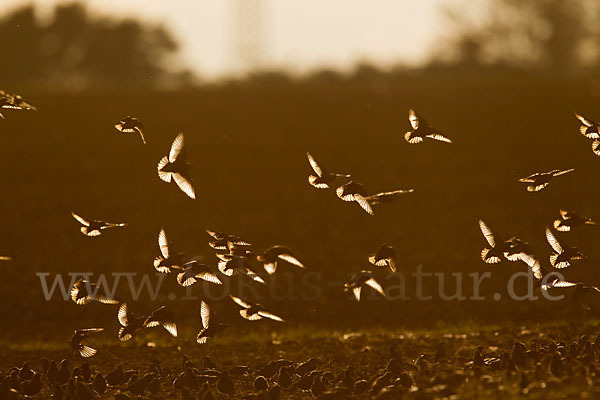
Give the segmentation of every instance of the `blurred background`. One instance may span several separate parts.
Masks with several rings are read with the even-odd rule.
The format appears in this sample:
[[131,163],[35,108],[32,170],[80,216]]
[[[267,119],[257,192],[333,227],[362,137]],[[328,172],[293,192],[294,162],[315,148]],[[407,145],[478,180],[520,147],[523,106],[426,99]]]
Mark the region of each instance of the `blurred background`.
[[[0,124],[3,177],[0,253],[15,259],[3,265],[1,317],[73,325],[104,318],[117,326],[113,307],[79,307],[58,297],[45,303],[36,272],[63,273],[71,271],[151,273],[158,250],[156,239],[161,225],[182,251],[216,265],[204,228],[236,233],[254,243],[259,250],[274,244],[288,245],[311,271],[321,272],[320,298],[303,302],[298,295],[273,296],[271,289],[256,287],[261,300],[293,323],[427,325],[457,321],[521,321],[584,316],[577,302],[517,302],[506,297],[506,284],[512,273],[527,270],[522,262],[487,266],[478,257],[484,243],[477,222],[480,218],[505,236],[516,235],[531,243],[535,254],[546,261],[550,250],[543,233],[562,207],[599,220],[598,201],[599,162],[587,140],[579,134],[575,112],[600,120],[600,4],[592,0],[499,0],[471,1],[315,0],[291,3],[268,0],[189,1],[127,0],[73,2],[4,0],[0,6],[0,89],[20,94],[40,109],[37,113],[8,112]],[[397,247],[399,269],[407,278],[408,301],[370,300],[357,305],[340,287],[349,274],[369,267],[367,258],[384,241]],[[354,204],[342,203],[332,191],[320,191],[308,186],[307,150],[328,169],[351,174],[372,193],[400,188],[415,188],[415,193],[376,208],[371,218]],[[441,301],[438,278],[426,278],[424,292],[435,297],[430,301],[415,301],[412,274],[419,264],[425,272],[464,273],[464,295],[473,294],[469,273],[491,271],[493,276],[481,285],[485,301]],[[156,177],[156,166],[178,132],[184,132],[198,200],[192,201]],[[598,271],[600,231],[586,228],[565,237],[590,257],[564,273],[570,279],[600,284]],[[410,146],[402,136],[409,128],[407,113],[411,106],[454,140],[454,144],[432,143]],[[94,239],[83,237],[70,214],[71,209],[86,217],[132,224]],[[575,173],[561,177],[540,193],[527,193],[517,179],[535,172],[557,168],[577,168]],[[157,302],[141,301],[136,307],[144,312],[167,303],[182,317],[198,304],[166,298],[169,292],[182,293],[170,275]],[[115,131],[112,124],[128,114],[142,119],[149,145]],[[303,272],[281,265],[282,275],[271,285],[282,294],[306,286]],[[234,306],[225,302],[214,307],[227,318],[237,319]],[[446,274],[446,293],[454,292],[455,278]],[[389,284],[383,271],[377,271],[384,287]],[[490,298],[495,292],[504,296],[499,302]]]

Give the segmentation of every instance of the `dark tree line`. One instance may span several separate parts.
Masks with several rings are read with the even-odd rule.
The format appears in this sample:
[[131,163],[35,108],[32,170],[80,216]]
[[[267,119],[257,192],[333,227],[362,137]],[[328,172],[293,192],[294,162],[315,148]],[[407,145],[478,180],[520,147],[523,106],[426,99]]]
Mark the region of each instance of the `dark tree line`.
[[132,19],[115,20],[91,15],[81,3],[57,5],[49,22],[39,21],[31,5],[16,10],[0,18],[0,81],[4,86],[33,85],[40,87],[76,89],[124,85],[159,86],[182,77],[181,72],[173,72],[167,63],[176,52],[178,45],[172,36],[162,26],[151,26]]

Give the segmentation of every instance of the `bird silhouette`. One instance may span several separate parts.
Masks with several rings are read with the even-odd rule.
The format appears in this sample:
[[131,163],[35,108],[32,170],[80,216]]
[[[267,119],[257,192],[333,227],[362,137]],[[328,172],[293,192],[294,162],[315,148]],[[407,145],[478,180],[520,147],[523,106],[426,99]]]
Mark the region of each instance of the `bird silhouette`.
[[572,169],[560,170],[557,169],[546,172],[537,172],[524,178],[519,179],[519,182],[526,183],[528,192],[537,192],[547,187],[554,177],[557,177],[574,171],[573,167]]
[[114,305],[119,303],[119,301],[111,298],[94,283],[90,283],[89,281],[82,278],[79,278],[73,285],[70,294],[72,301],[79,305],[86,305],[95,302]]
[[173,337],[177,337],[177,327],[172,314],[165,306],[162,306],[152,312],[150,316],[148,316],[144,322],[144,327],[149,328],[161,326],[170,333]]
[[195,191],[192,185],[190,171],[191,165],[186,162],[186,154],[184,148],[184,137],[181,132],[172,143],[169,155],[162,158],[159,162],[157,167],[159,178],[165,182],[170,183],[173,179],[177,186],[190,198],[195,199]]
[[157,271],[161,273],[170,273],[173,269],[178,270],[182,270],[182,266],[184,255],[181,253],[172,253],[170,248],[171,244],[168,240],[164,228],[161,228],[158,238],[159,249],[161,254],[154,259],[154,266]]
[[559,269],[568,268],[573,260],[581,260],[585,258],[579,249],[567,245],[564,241],[560,241],[552,232],[549,227],[546,227],[546,237],[548,242],[554,251],[550,256],[550,261],[553,267]]
[[194,260],[187,263],[183,265],[183,271],[177,274],[177,280],[180,285],[185,287],[190,286],[201,280],[212,283],[216,284],[221,285],[222,283],[218,276],[214,274],[209,266],[200,263]]
[[137,134],[141,137],[143,144],[147,144],[143,131],[143,126],[142,122],[138,119],[130,116],[127,116],[122,119],[114,124],[114,127],[120,132],[128,134]]
[[278,265],[278,261],[282,260],[301,268],[306,268],[293,254],[287,247],[278,245],[274,245],[276,246],[269,247],[264,253],[257,256],[257,260],[262,263],[265,270],[270,275],[275,273]]
[[265,318],[271,319],[280,322],[285,322],[282,318],[276,315],[265,309],[262,305],[250,303],[232,295],[229,295],[231,299],[242,308],[240,311],[240,315],[245,319],[252,321],[256,321]]
[[320,166],[311,154],[307,152],[307,157],[310,164],[315,174],[316,175],[309,175],[308,180],[311,185],[316,188],[321,189],[326,189],[330,187],[329,184],[334,180],[338,178],[350,178],[350,175],[340,174],[336,173],[332,173],[323,167]]
[[202,301],[200,309],[201,323],[202,328],[197,335],[197,343],[201,344],[205,344],[209,339],[214,337],[218,333],[228,326],[215,320],[214,314],[211,318],[211,311],[209,306],[206,302]]
[[358,302],[361,298],[361,290],[364,285],[368,286],[380,294],[385,297],[385,294],[380,284],[376,280],[371,272],[364,270],[358,273],[354,274],[348,282],[344,286],[344,291],[351,291]]
[[573,228],[584,225],[597,225],[597,222],[596,222],[590,218],[580,216],[573,212],[560,209],[560,219],[556,219],[553,224],[554,228],[558,231],[563,232],[567,232],[572,230]]
[[103,230],[116,227],[124,227],[128,225],[124,223],[111,223],[98,220],[89,220],[84,218],[73,212],[72,213],[73,218],[77,221],[82,225],[80,230],[83,234],[87,236],[92,237],[100,236]]
[[121,341],[127,341],[133,338],[139,329],[145,328],[144,324],[148,317],[138,316],[133,313],[129,311],[126,303],[122,303],[118,311],[118,320],[121,326],[119,330],[118,336]]
[[366,190],[362,184],[351,181],[341,186],[336,189],[336,193],[339,198],[345,201],[351,202],[355,202],[366,212],[370,215],[374,215],[372,208],[367,198],[368,196]]
[[96,354],[97,350],[93,348],[82,343],[82,340],[86,339],[89,333],[96,333],[100,332],[104,330],[103,328],[85,328],[81,329],[76,329],[71,339],[71,348],[74,353],[79,353],[82,357],[86,358],[94,356]]
[[426,137],[427,138],[448,143],[452,143],[452,141],[448,138],[439,130],[429,125],[426,119],[419,115],[412,109],[410,109],[408,117],[412,130],[405,133],[405,139],[408,143],[413,144],[422,143]]

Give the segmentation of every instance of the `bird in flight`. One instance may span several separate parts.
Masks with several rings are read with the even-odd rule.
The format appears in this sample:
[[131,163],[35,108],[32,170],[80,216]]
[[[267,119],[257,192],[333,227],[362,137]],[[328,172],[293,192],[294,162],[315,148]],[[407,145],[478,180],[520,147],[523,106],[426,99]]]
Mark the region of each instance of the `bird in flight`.
[[263,318],[266,318],[281,322],[284,322],[284,320],[278,316],[266,310],[262,305],[258,304],[252,304],[230,294],[230,298],[237,304],[241,307],[240,314],[243,318],[248,320],[253,321],[259,320]]
[[392,272],[396,272],[396,250],[390,245],[386,244],[382,244],[374,255],[369,256],[369,262],[374,265],[381,267],[389,268]]
[[350,175],[334,173],[329,172],[325,168],[320,166],[311,154],[308,151],[307,154],[308,160],[315,174],[316,175],[311,174],[308,178],[309,183],[316,188],[321,189],[326,189],[330,187],[329,184],[337,178],[350,178]]
[[122,119],[114,124],[114,127],[120,132],[128,134],[139,134],[142,140],[143,144],[147,144],[143,132],[143,126],[142,122],[138,119],[130,116],[127,116]]
[[370,215],[374,215],[372,208],[367,198],[368,196],[366,190],[362,184],[351,181],[341,186],[336,189],[336,193],[339,198],[345,201],[351,202],[355,202],[366,212]]
[[282,260],[301,268],[306,268],[293,254],[288,248],[284,246],[277,245],[269,248],[261,255],[257,255],[257,261],[261,262],[266,272],[271,275],[275,273],[278,265],[278,261]]
[[505,242],[500,239],[498,235],[494,233],[484,221],[479,220],[479,226],[481,231],[483,235],[490,247],[484,247],[481,252],[481,258],[485,263],[492,264],[500,263],[503,259],[505,254],[509,249]]
[[246,276],[255,281],[262,284],[267,284],[262,277],[261,277],[252,270],[249,265],[249,258],[243,255],[221,254],[217,254],[219,259],[218,266],[219,271],[225,275],[230,277],[236,275],[241,275]]
[[93,348],[82,343],[83,340],[87,338],[89,333],[96,333],[100,332],[104,330],[103,328],[85,328],[81,329],[76,329],[71,339],[71,348],[74,353],[79,353],[82,357],[86,358],[91,357],[97,353],[97,350]]
[[195,199],[195,191],[192,185],[190,171],[191,165],[186,162],[186,156],[184,148],[184,137],[181,132],[175,139],[172,144],[169,155],[164,157],[159,161],[157,169],[159,178],[165,182],[170,183],[173,179],[178,187],[190,198]]
[[575,171],[572,167],[571,169],[561,170],[556,169],[546,172],[538,172],[528,176],[524,178],[519,179],[519,182],[527,183],[527,192],[536,192],[541,190],[547,187],[553,178]]
[[161,254],[154,259],[154,266],[157,271],[161,273],[170,273],[174,269],[181,270],[184,256],[182,253],[178,253],[172,254],[170,247],[170,244],[167,238],[164,228],[161,228],[159,233],[158,240],[159,247]]
[[[11,94],[7,93],[0,89],[0,109],[19,110],[33,111],[37,111],[37,108],[25,101],[20,95],[16,94]],[[0,112],[0,119],[5,119],[4,115]]]
[[531,255],[531,249],[529,243],[526,242],[514,236],[504,242],[505,246],[505,250],[504,255],[509,261],[517,261],[521,260],[521,255]]
[[198,280],[202,280],[216,284],[221,285],[222,283],[218,276],[214,274],[208,266],[200,263],[194,260],[187,263],[183,265],[183,271],[177,275],[177,280],[180,285],[185,287],[190,286],[198,282]]
[[125,223],[111,223],[98,220],[89,220],[84,218],[80,216],[74,212],[71,212],[74,219],[78,221],[82,225],[80,231],[85,235],[91,237],[101,236],[103,230],[110,228],[119,227],[124,227],[128,225]]
[[202,328],[197,335],[197,343],[201,344],[205,344],[209,338],[212,338],[218,333],[228,326],[215,320],[215,316],[211,317],[211,311],[209,306],[206,302],[202,301],[200,309],[201,323]]
[[118,334],[120,341],[127,341],[133,338],[138,330],[144,328],[144,323],[148,317],[141,316],[137,316],[133,313],[129,311],[126,303],[122,303],[118,311],[118,320],[121,326]]
[[381,286],[375,279],[372,273],[368,271],[365,270],[353,275],[350,281],[344,284],[344,290],[347,291],[352,290],[353,294],[357,301],[360,301],[362,287],[365,285],[370,287],[374,290],[380,294],[385,297],[385,294]]
[[405,133],[405,139],[408,143],[413,144],[422,143],[426,137],[427,138],[448,143],[452,143],[452,141],[437,129],[429,125],[426,119],[419,115],[412,109],[410,109],[408,117],[412,130]]
[[600,139],[600,126],[598,123],[583,116],[581,114],[575,113],[575,117],[581,122],[580,129],[580,133],[584,136],[589,139],[597,140]]
[[210,247],[216,250],[228,250],[228,244],[230,243],[236,246],[251,246],[251,243],[242,239],[239,236],[222,232],[214,231],[206,229],[207,234],[209,234],[214,240],[209,242]]
[[565,232],[571,231],[573,228],[584,225],[597,225],[597,222],[593,221],[591,218],[579,216],[573,212],[560,209],[560,219],[556,219],[553,224],[554,228],[558,231]]
[[568,268],[573,260],[583,260],[585,257],[578,248],[568,246],[564,241],[561,242],[552,232],[550,228],[546,227],[546,237],[548,242],[554,251],[550,256],[550,262],[552,266],[558,269]]
[[160,325],[161,326],[170,333],[173,337],[177,337],[177,329],[175,321],[174,323],[174,318],[171,312],[167,310],[165,306],[162,306],[157,309],[153,311],[149,317],[147,317],[143,324],[144,327],[149,328],[155,327]]
[[105,293],[100,291],[100,289],[95,283],[91,283],[83,278],[79,278],[73,285],[70,293],[72,301],[79,305],[86,305],[95,302],[106,304],[118,304],[118,300],[112,299]]

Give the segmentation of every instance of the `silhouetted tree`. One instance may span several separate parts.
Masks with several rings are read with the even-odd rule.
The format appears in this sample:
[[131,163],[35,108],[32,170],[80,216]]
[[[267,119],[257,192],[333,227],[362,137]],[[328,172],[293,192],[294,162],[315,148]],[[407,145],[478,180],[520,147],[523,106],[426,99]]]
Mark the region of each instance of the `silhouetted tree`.
[[445,9],[451,26],[450,30],[457,33],[450,39],[450,47],[446,42],[445,54],[452,62],[465,65],[483,65],[498,64],[522,66],[563,73],[576,71],[580,67],[599,63],[600,43],[597,39],[600,30],[595,20],[599,10],[596,0],[488,0],[488,7],[471,22],[468,13],[464,12],[464,7],[468,7],[471,3],[465,1],[462,8]]
[[132,19],[118,20],[97,17],[89,14],[84,6],[78,3],[56,6],[51,21],[43,25],[36,17],[32,5],[14,11],[0,20],[0,52],[2,60],[0,64],[0,80],[14,84],[30,84],[76,88],[113,85],[146,85],[155,86],[177,76],[177,72],[169,69],[167,63],[170,57],[177,49],[177,44],[172,37],[163,27],[146,25]]

